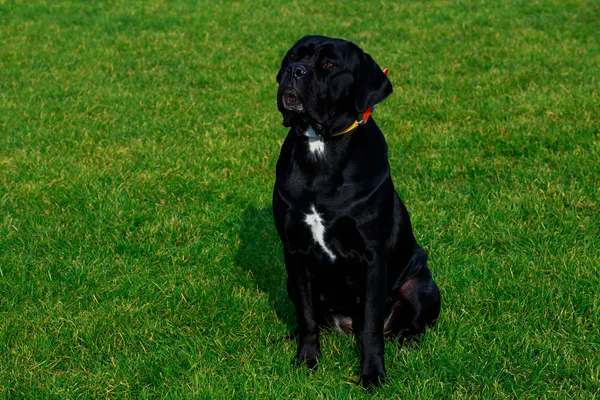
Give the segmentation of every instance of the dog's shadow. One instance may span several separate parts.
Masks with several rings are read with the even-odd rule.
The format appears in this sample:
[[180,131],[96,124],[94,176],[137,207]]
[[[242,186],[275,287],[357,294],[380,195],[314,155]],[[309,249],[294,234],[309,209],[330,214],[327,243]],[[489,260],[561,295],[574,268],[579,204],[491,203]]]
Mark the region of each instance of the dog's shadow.
[[243,212],[239,235],[240,243],[235,259],[236,265],[243,271],[250,274],[258,289],[267,295],[269,303],[274,310],[280,322],[284,323],[289,333],[295,328],[295,316],[293,306],[287,295],[286,284],[287,277],[283,260],[283,256],[279,238],[274,225],[271,207],[258,208],[252,204]]

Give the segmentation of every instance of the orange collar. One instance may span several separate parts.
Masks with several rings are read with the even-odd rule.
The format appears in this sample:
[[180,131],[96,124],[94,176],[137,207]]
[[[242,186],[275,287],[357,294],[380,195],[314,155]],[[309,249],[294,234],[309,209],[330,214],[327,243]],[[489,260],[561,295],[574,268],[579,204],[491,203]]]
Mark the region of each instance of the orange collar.
[[342,135],[347,133],[355,129],[359,126],[366,124],[367,121],[371,115],[374,109],[374,106],[370,106],[362,115],[362,119],[354,121],[350,126],[340,132],[331,135],[330,137],[333,137]]

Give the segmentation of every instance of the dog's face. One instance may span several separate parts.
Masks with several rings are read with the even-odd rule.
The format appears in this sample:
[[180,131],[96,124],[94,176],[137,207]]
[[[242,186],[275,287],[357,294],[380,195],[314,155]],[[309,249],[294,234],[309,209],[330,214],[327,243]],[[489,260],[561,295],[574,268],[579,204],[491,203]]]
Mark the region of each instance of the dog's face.
[[298,41],[287,53],[282,62],[277,78],[279,84],[278,95],[278,107],[283,116],[283,126],[293,127],[299,135],[310,125],[322,136],[327,137],[345,128],[370,106],[384,100],[392,91],[392,86],[387,77],[370,56],[353,43],[344,40],[318,36],[306,36]]

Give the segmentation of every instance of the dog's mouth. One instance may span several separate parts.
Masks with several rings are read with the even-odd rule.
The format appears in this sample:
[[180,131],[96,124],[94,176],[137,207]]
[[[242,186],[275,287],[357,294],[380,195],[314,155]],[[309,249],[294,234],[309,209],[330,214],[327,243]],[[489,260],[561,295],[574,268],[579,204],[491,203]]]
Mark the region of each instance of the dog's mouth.
[[296,90],[292,88],[287,88],[282,91],[281,98],[284,109],[291,111],[300,112],[304,111],[304,106]]

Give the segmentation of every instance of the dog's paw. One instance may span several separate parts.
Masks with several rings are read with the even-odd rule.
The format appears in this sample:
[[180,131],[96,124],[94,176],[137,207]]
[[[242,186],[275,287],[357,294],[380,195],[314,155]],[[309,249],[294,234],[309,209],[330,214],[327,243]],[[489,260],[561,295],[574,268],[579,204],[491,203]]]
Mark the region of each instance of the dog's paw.
[[316,370],[317,368],[318,360],[321,355],[320,350],[318,346],[304,346],[301,348],[299,348],[293,363],[297,366],[305,365],[312,370]]
[[369,389],[377,387],[384,383],[386,374],[385,370],[383,366],[371,366],[366,368],[362,368],[360,382],[365,389]]

